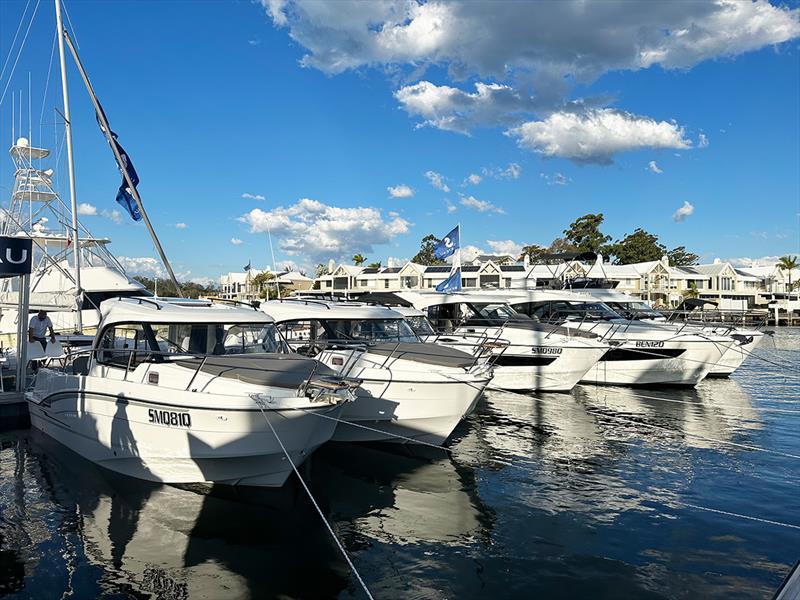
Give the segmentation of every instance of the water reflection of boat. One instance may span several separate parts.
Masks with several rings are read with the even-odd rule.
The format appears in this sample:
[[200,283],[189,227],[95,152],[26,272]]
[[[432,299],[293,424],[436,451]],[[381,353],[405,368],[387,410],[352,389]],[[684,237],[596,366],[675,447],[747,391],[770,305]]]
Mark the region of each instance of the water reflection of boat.
[[325,490],[331,513],[351,522],[360,533],[378,541],[395,544],[445,544],[449,546],[468,545],[491,530],[494,518],[491,509],[479,498],[473,470],[439,451],[430,459],[407,455],[399,450],[339,444],[331,448],[322,448],[323,459],[314,463],[313,478],[315,488]]
[[58,482],[52,489],[53,503],[60,507],[73,507],[77,518],[73,531],[62,534],[79,534],[86,560],[107,573],[106,591],[140,590],[161,598],[331,597],[347,586],[349,573],[318,517],[299,490],[290,484],[279,490],[254,488],[228,489],[208,486],[174,487],[127,478],[88,463],[69,451],[52,452],[55,443],[40,434],[34,436],[42,472],[49,481]]

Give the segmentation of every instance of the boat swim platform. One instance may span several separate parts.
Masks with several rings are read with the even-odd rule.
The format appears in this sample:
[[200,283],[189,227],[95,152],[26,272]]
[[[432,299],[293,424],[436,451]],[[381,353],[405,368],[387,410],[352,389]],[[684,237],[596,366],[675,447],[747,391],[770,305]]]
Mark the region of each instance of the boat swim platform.
[[28,409],[23,393],[14,391],[8,392],[0,392],[0,432],[28,428],[30,424]]

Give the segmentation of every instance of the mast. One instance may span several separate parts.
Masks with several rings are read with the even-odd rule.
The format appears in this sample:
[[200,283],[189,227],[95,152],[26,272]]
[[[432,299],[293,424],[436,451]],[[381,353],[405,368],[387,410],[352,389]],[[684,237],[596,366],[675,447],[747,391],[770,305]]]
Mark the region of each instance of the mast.
[[[59,38],[60,45],[65,39],[95,109],[98,120],[116,159],[125,181],[136,204],[164,266],[176,289],[178,297],[184,297],[181,288],[145,210],[137,189],[133,183],[112,135],[110,126],[95,94],[91,83],[74,46],[66,30],[61,30]],[[54,0],[58,4],[59,0]]]
[[59,51],[62,90],[63,98],[63,114],[65,122],[65,131],[67,154],[70,197],[72,238],[76,291],[76,321],[77,331],[82,333],[82,291],[80,273],[80,259],[79,236],[77,217],[77,210],[76,189],[71,128],[71,122],[64,45],[64,31],[61,14],[61,0],[54,0]]

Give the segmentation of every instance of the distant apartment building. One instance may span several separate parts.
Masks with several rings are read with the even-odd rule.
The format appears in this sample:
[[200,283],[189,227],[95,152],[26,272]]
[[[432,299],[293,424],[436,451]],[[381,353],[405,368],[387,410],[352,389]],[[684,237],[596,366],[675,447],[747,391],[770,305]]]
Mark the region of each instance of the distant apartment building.
[[[587,263],[575,260],[552,264],[529,265],[527,261],[518,263],[510,256],[481,255],[462,264],[462,285],[464,289],[528,289],[560,287],[562,283],[588,278],[611,282],[617,290],[645,300],[655,306],[676,306],[696,290],[698,297],[715,301],[722,308],[749,308],[766,305],[788,293],[789,273],[773,267],[740,268],[718,260],[709,264],[671,268],[665,255],[661,260],[624,265],[601,263]],[[337,293],[360,293],[370,291],[432,290],[447,278],[451,269],[449,265],[435,266],[407,262],[402,266],[374,268],[342,264],[333,267],[332,271],[313,280],[312,290]],[[800,278],[800,271],[796,270],[790,275],[793,282]]]
[[[275,286],[281,291],[281,296],[289,294],[293,291],[299,291],[311,289],[314,280],[298,272],[290,271],[275,272],[250,268],[252,269],[242,272],[230,272],[220,277],[220,287],[219,298],[244,302],[250,302],[262,298],[265,288]],[[263,273],[272,273],[273,277],[263,282],[263,278],[256,277]]]

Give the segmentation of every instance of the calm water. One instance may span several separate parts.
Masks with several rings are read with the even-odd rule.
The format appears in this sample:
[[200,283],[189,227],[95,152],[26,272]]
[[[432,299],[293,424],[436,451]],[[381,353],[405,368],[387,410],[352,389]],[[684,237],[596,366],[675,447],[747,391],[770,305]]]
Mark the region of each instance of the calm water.
[[[800,553],[800,526],[800,511],[800,329],[782,329],[729,380],[707,380],[693,391],[635,390],[581,386],[570,395],[488,393],[473,416],[460,426],[452,443],[455,454],[419,456],[345,444],[322,448],[304,471],[318,500],[376,598],[574,597],[655,598],[769,598]],[[113,475],[95,467],[39,435],[28,431],[0,434],[0,595],[12,598],[297,598],[364,597],[299,485],[293,479],[281,490],[182,488],[149,484]],[[710,511],[714,510],[778,522],[773,524]]]

